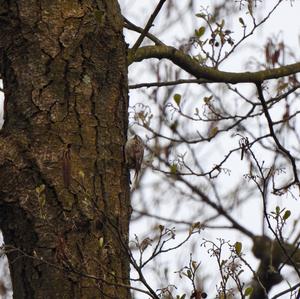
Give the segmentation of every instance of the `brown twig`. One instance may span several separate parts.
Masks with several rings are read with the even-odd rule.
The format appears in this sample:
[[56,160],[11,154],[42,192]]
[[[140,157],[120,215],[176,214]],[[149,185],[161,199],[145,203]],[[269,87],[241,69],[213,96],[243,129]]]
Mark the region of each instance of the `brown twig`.
[[256,85],[258,93],[259,98],[261,102],[264,113],[267,120],[268,125],[270,134],[278,148],[279,151],[289,159],[292,165],[294,177],[292,184],[296,183],[299,184],[299,180],[298,177],[296,164],[295,159],[291,154],[280,142],[277,137],[273,127],[275,125],[274,124],[270,115],[269,112],[263,93],[262,87],[262,83],[257,81]]
[[265,177],[263,169],[262,167],[251,149],[250,148],[248,149],[259,171],[260,175],[260,179],[262,180],[262,184],[261,185],[256,181],[258,180],[253,180],[254,182],[257,186],[260,193],[261,193],[263,205],[263,209],[264,217],[266,220],[268,227],[274,236],[277,242],[283,253],[291,265],[292,265],[298,276],[300,279],[300,272],[296,264],[293,260],[291,255],[287,252],[287,250],[276,232],[273,228],[270,221],[267,209],[267,199],[266,197],[269,179],[271,174],[271,169]]
[[[134,32],[142,33],[144,29],[136,25],[127,19],[128,18],[123,17],[124,21],[124,27],[128,29],[129,30],[136,31]],[[158,38],[151,34],[152,33],[147,32],[145,36],[149,38],[151,40],[157,45],[164,45],[164,43],[158,39]]]
[[154,20],[158,14],[166,0],[160,0],[160,1],[156,7],[154,11],[150,17],[145,27],[141,33],[141,34],[137,40],[132,48],[132,52],[135,53],[137,49],[138,49],[152,25]]
[[190,84],[192,83],[197,84],[201,84],[210,83],[210,81],[209,80],[201,79],[179,79],[179,80],[160,82],[138,83],[140,84],[129,85],[129,89],[135,89],[145,87],[149,88],[150,87],[157,87],[170,86],[182,84]]

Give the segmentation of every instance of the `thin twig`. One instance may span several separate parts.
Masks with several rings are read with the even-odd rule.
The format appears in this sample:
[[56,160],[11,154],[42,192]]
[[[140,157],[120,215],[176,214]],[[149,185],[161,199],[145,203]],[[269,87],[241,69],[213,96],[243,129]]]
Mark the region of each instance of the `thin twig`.
[[182,177],[180,176],[179,175],[178,180],[182,182],[192,190],[195,194],[199,195],[203,202],[207,204],[212,208],[218,212],[230,222],[234,228],[245,234],[247,236],[253,240],[255,236],[253,233],[237,222],[233,217],[229,215],[227,211],[221,206],[212,201],[208,196],[197,187],[193,185]]
[[249,31],[246,35],[245,30],[243,36],[234,46],[218,63],[218,66],[233,53],[238,46],[246,39],[253,34],[255,30],[269,19],[272,14],[283,0],[278,0],[277,4],[272,8],[266,16],[266,17],[261,20],[258,24],[254,23],[254,25],[250,32]]
[[148,292],[152,298],[157,299],[159,299],[158,295],[155,292],[150,286],[145,278],[141,268],[138,264],[128,246],[124,241],[123,239],[124,237],[121,233],[118,228],[113,222],[110,218],[103,214],[108,221],[110,225],[111,231],[114,235],[116,233],[121,245],[122,246],[125,253],[127,253],[131,264],[136,271],[139,277],[139,281],[148,289]]
[[137,213],[144,216],[153,218],[159,220],[167,222],[169,222],[177,224],[182,224],[190,226],[194,223],[183,220],[177,220],[164,217],[156,215],[150,213],[145,211],[141,211],[136,209],[133,209],[133,212]]
[[269,112],[263,93],[262,87],[262,83],[257,81],[256,85],[258,93],[259,98],[261,102],[265,116],[266,117],[270,133],[272,137],[280,152],[282,152],[290,161],[292,165],[294,177],[294,179],[293,183],[295,183],[299,184],[299,181],[297,171],[296,163],[294,158],[291,154],[280,142],[277,137],[273,127],[274,124],[270,115]]
[[132,48],[132,52],[135,53],[135,52],[139,47],[143,41],[144,39],[144,38],[150,29],[152,25],[154,20],[158,14],[166,0],[160,0],[160,1],[152,14],[149,19],[146,25],[141,34],[137,40]]
[[297,284],[277,294],[272,297],[271,299],[275,299],[280,297],[286,294],[287,293],[288,293],[300,287],[300,283],[297,283]]
[[291,266],[292,265],[298,276],[300,279],[300,272],[297,266],[293,260],[292,257],[287,251],[284,245],[278,236],[278,234],[274,230],[271,224],[267,210],[267,202],[266,197],[268,180],[269,180],[271,173],[271,169],[266,176],[264,175],[262,167],[259,163],[256,157],[250,148],[248,149],[251,154],[260,173],[261,178],[263,183],[262,182],[262,187],[255,179],[254,182],[257,186],[261,194],[263,203],[263,209],[264,217],[266,220],[268,227],[274,236],[278,244],[278,245],[289,262]]
[[16,252],[21,254],[21,257],[23,257],[31,259],[37,261],[61,271],[69,271],[81,277],[89,278],[98,282],[100,281],[105,284],[120,287],[137,291],[145,294],[149,296],[151,295],[151,293],[140,288],[134,287],[123,283],[117,282],[111,282],[99,277],[92,274],[86,273],[74,268],[75,267],[69,268],[67,269],[66,267],[55,264],[49,261],[42,257],[30,255],[28,254],[24,251],[20,249],[15,247],[5,246],[5,250],[4,253],[7,254],[7,253]]
[[[136,25],[127,19],[128,18],[123,17],[124,21],[124,27],[128,29],[129,30],[136,31],[134,32],[142,33],[144,29]],[[147,37],[151,40],[157,45],[164,45],[164,43],[156,37],[150,33],[148,31],[146,34],[146,38]]]
[[170,86],[182,84],[188,84],[192,83],[197,84],[201,84],[210,83],[211,81],[203,79],[179,79],[179,80],[160,82],[138,83],[140,84],[129,85],[129,89],[135,89],[145,87],[149,88],[150,87],[157,87]]

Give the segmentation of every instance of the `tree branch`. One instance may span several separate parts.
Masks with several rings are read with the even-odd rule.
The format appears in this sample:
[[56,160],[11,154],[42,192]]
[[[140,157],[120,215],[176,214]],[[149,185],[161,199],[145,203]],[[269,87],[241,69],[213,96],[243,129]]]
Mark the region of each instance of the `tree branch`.
[[233,217],[229,215],[228,211],[227,211],[221,206],[212,201],[207,195],[198,188],[190,183],[190,182],[179,176],[177,181],[180,181],[184,183],[196,194],[200,197],[202,201],[218,212],[218,213],[224,217],[231,223],[233,227],[241,232],[253,240],[256,236],[250,231],[236,221]]
[[[124,27],[129,30],[136,31],[134,32],[142,33],[144,29],[136,25],[127,19],[128,18],[123,17],[124,21]],[[164,45],[164,43],[158,39],[158,38],[151,34],[152,33],[147,32],[145,36],[149,38],[151,40],[157,45]]]
[[289,150],[288,150],[283,146],[282,145],[277,137],[273,127],[274,124],[271,117],[269,113],[269,109],[268,108],[264,97],[262,88],[261,83],[257,83],[256,85],[257,87],[258,95],[262,105],[264,113],[268,123],[269,131],[278,149],[291,163],[293,169],[294,179],[293,183],[299,184],[299,181],[297,172],[297,168],[295,159],[291,154]]
[[135,53],[131,51],[129,52],[128,63],[139,62],[145,59],[153,58],[162,59],[168,59],[187,72],[199,79],[204,79],[215,82],[225,82],[234,84],[239,83],[253,83],[262,82],[265,80],[280,78],[286,76],[300,72],[300,62],[273,69],[268,69],[256,72],[227,72],[200,65],[198,61],[194,59],[190,56],[170,46],[147,46],[137,49]]
[[298,283],[293,286],[273,296],[271,299],[275,299],[280,297],[286,294],[291,292],[291,291],[295,290],[300,287],[300,283]]
[[[278,268],[279,265],[286,262],[289,265],[293,267],[295,271],[299,270],[294,268],[299,264],[300,254],[300,250],[293,245],[286,242],[280,245],[277,240],[272,240],[265,236],[256,236],[254,240],[252,251],[255,257],[261,261],[257,273],[260,281],[265,288],[265,290],[258,284],[253,280],[254,291],[250,298],[252,299],[265,298],[265,291],[269,292],[272,287],[280,283],[282,279],[280,272]],[[288,292],[288,290],[280,293],[273,297],[271,299],[277,298]],[[286,255],[293,257],[293,260],[289,259],[286,259]],[[285,252],[283,252],[281,246],[285,247],[284,248]],[[290,288],[289,291],[296,289],[294,288]],[[271,270],[271,265],[275,270]]]
[[138,49],[142,42],[144,38],[150,29],[154,20],[158,14],[166,0],[160,0],[160,1],[152,14],[149,19],[146,25],[138,39],[135,43],[133,47],[132,48],[132,52],[135,53],[137,49]]
[[156,82],[142,83],[131,85],[129,85],[129,89],[136,89],[144,87],[150,88],[148,87],[155,87],[170,86],[182,84],[192,84],[190,83],[199,84],[203,84],[212,82],[204,79],[177,79],[179,80],[160,82]]
[[[272,255],[273,262],[279,263],[285,263],[297,269],[294,270],[300,269],[299,263],[300,259],[300,249],[295,250],[295,246],[286,242],[282,242],[281,246],[282,245],[287,253],[284,253],[280,245],[277,240],[272,240],[265,236],[257,236],[253,239],[254,241],[252,251],[255,257],[261,260],[269,260]],[[293,259],[287,260],[287,255]]]

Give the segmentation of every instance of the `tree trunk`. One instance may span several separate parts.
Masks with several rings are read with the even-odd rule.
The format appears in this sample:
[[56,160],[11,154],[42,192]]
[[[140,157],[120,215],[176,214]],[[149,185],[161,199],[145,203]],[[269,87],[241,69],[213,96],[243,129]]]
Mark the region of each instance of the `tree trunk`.
[[16,1],[0,0],[0,52],[5,94],[5,121],[0,138],[0,222],[6,246],[15,298],[131,298],[128,287],[129,261],[125,249],[127,244],[130,213],[128,174],[125,167],[123,146],[126,139],[128,98],[127,85],[126,47],[122,33],[122,19],[117,0],[89,0],[85,1],[63,0],[22,0]]

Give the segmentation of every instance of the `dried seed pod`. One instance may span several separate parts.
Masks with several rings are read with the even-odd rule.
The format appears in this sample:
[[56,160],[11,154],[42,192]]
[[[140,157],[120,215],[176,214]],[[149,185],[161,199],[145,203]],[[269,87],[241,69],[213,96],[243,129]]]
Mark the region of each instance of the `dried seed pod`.
[[69,188],[71,179],[71,146],[69,143],[66,150],[64,150],[62,159],[63,177],[64,184],[65,188]]

